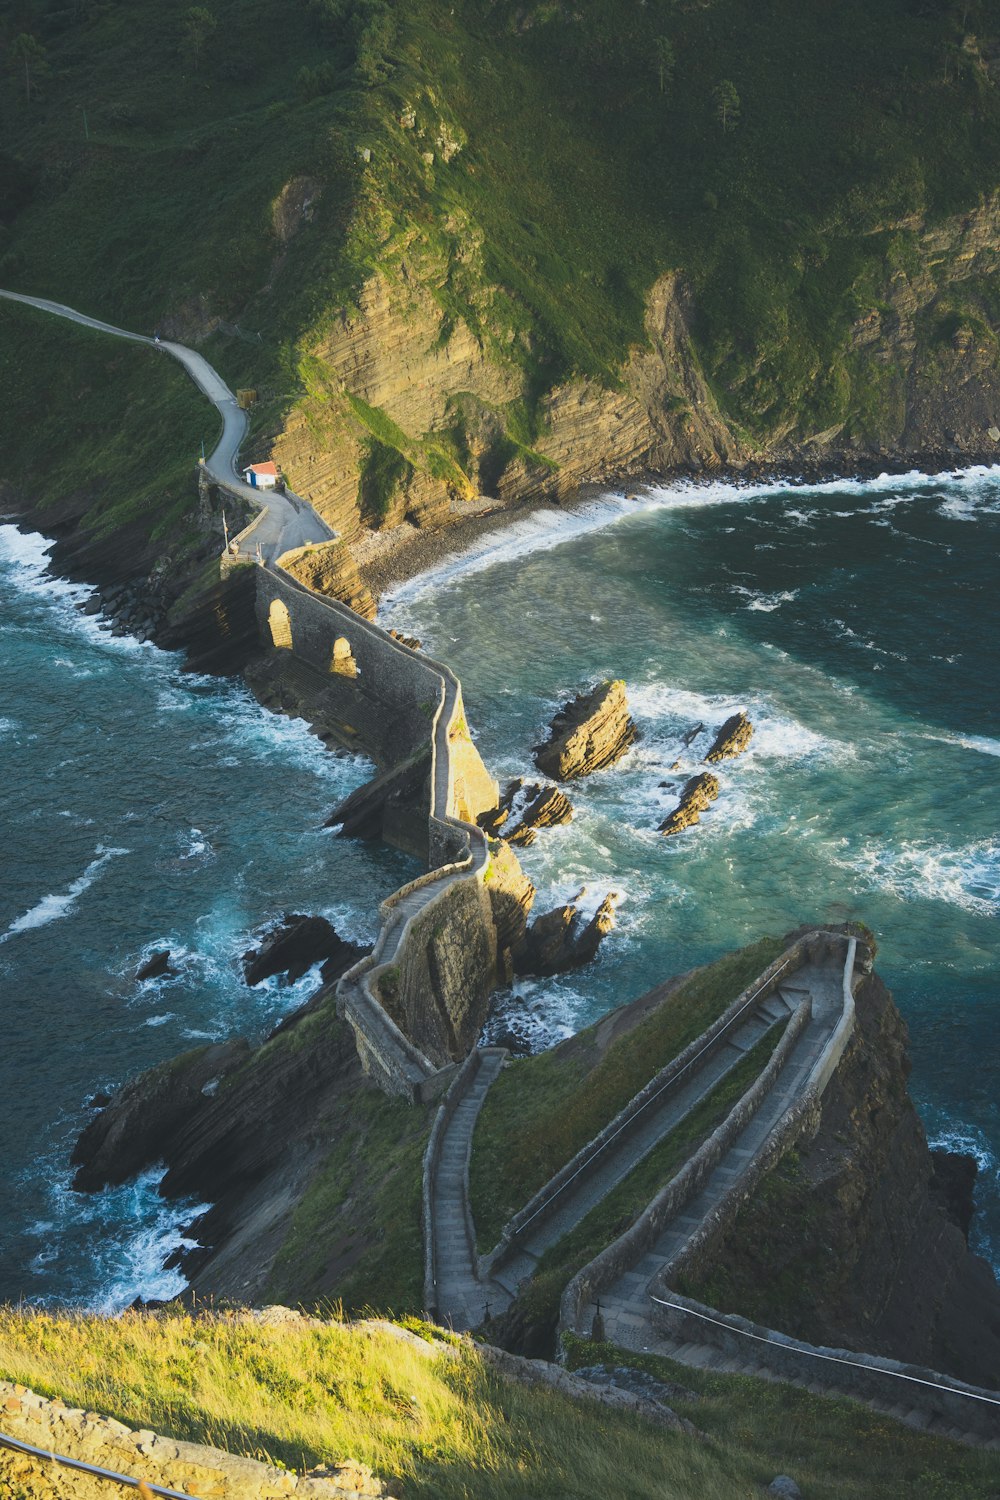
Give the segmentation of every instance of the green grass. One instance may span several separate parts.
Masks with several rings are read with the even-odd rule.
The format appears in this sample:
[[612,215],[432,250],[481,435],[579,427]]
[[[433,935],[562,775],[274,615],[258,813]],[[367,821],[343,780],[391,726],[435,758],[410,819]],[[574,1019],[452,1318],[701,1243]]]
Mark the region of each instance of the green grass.
[[721,1455],[738,1448],[749,1468],[770,1478],[781,1472],[793,1477],[809,1500],[964,1500],[982,1500],[1000,1490],[1000,1456],[926,1436],[850,1400],[815,1396],[794,1386],[706,1372],[663,1358],[569,1337],[567,1366],[572,1370],[598,1363],[635,1369],[686,1388],[696,1399],[671,1398],[671,1406],[706,1434],[714,1452]]
[[568,1044],[517,1062],[502,1073],[489,1092],[475,1129],[470,1172],[471,1203],[481,1251],[494,1247],[505,1223],[665,1065],[702,1033],[783,950],[780,939],[765,938],[694,973],[636,1026],[604,1050],[598,1044],[601,1022],[582,1032]]
[[198,503],[196,469],[202,439],[209,452],[218,438],[219,416],[175,362],[153,350],[131,345],[10,302],[0,302],[0,389],[3,393],[4,476],[17,479],[28,498],[42,509],[70,506],[87,510],[90,530],[110,532],[136,521],[151,541],[171,546],[193,525]]
[[[697,355],[730,420],[753,441],[835,425],[869,441],[891,441],[899,422],[900,387],[869,352],[851,353],[851,322],[890,296],[893,275],[927,271],[919,227],[978,206],[1000,177],[1000,90],[962,41],[970,29],[988,47],[996,22],[979,0],[962,7],[847,0],[822,18],[792,0],[639,7],[622,26],[619,0],[590,0],[577,14],[560,5],[410,0],[392,7],[396,29],[379,76],[356,66],[357,38],[319,24],[307,0],[213,0],[220,43],[195,68],[180,46],[185,0],[55,8],[19,0],[0,22],[0,43],[27,29],[47,48],[49,76],[26,102],[13,78],[0,103],[5,151],[24,162],[0,236],[0,283],[57,297],[140,330],[174,317],[233,383],[259,389],[253,440],[263,450],[296,405],[309,405],[306,366],[375,269],[401,291],[415,278],[441,311],[440,344],[461,319],[520,388],[495,410],[499,426],[485,471],[544,447],[539,399],[559,381],[580,374],[616,386],[631,345],[643,342],[643,300],[657,274],[678,269],[695,291]],[[18,374],[34,358],[35,334],[14,326],[3,379],[5,477],[37,474],[61,445],[61,421],[105,400],[81,345],[63,345],[77,407],[44,403],[33,410],[31,460],[16,452]],[[373,436],[461,491],[471,430]],[[310,217],[286,243],[277,235],[276,202],[294,177],[317,185]],[[982,279],[961,283],[965,315],[996,329],[996,295]],[[724,133],[716,117],[712,91],[729,78],[742,99],[738,128]],[[659,35],[671,40],[678,66],[665,91],[650,61]],[[388,497],[386,476],[371,475],[366,502],[376,520]],[[103,456],[81,447],[78,468],[89,481]],[[450,161],[440,149],[442,131],[462,144]],[[944,287],[959,269],[946,259],[934,272]],[[328,390],[318,399],[320,415],[343,399]],[[317,421],[317,442],[335,442],[328,424]],[[130,461],[109,447],[106,468]]]
[[[790,1472],[812,1500],[981,1500],[1000,1486],[1000,1458],[912,1432],[851,1402],[819,1399],[791,1387],[711,1374],[580,1340],[570,1344],[570,1365],[627,1363],[696,1392],[696,1400],[675,1399],[675,1408],[707,1434],[707,1441],[540,1389],[517,1386],[492,1374],[471,1345],[455,1349],[433,1338],[415,1347],[383,1327],[329,1322],[320,1327],[256,1326],[236,1314],[126,1313],[117,1319],[0,1309],[0,1373],[40,1392],[160,1433],[276,1461],[296,1470],[349,1457],[370,1464],[402,1500],[536,1500],[541,1495],[579,1500],[750,1500],[779,1472]],[[48,1473],[37,1481],[49,1493]]]
[[573,1229],[542,1254],[530,1282],[520,1291],[515,1310],[516,1320],[537,1330],[548,1329],[554,1333],[558,1321],[561,1296],[571,1278],[631,1226],[661,1188],[671,1180],[699,1146],[719,1126],[765,1066],[783,1034],[784,1024],[772,1028],[713,1090]]
[[272,1270],[266,1293],[267,1300],[313,1304],[333,1294],[348,1311],[376,1308],[399,1314],[420,1312],[423,1305],[423,1244],[421,1214],[422,1159],[434,1112],[386,1096],[374,1088],[352,1092],[328,1126],[334,1144],[295,1211],[288,1234]]

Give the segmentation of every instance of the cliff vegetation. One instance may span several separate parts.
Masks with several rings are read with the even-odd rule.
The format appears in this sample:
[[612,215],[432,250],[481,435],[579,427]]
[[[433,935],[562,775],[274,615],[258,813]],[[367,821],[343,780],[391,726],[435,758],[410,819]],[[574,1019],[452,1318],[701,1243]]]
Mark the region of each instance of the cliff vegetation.
[[[217,0],[206,6],[15,1],[0,24],[12,75],[2,105],[0,284],[60,299],[128,326],[197,342],[233,383],[258,391],[251,454],[276,453],[296,486],[350,539],[362,524],[440,521],[477,489],[506,498],[569,492],[585,477],[648,467],[700,466],[761,456],[990,453],[996,413],[999,103],[996,19],[983,1],[851,0],[821,14],[783,0],[764,6],[587,0],[580,4],[418,0]],[[32,410],[33,451],[14,443],[20,383],[40,347],[37,319],[3,308],[4,477],[49,499],[43,469],[59,460],[68,408],[109,413],[89,344],[60,329],[41,367],[60,366],[61,399]],[[129,453],[146,474],[194,460],[205,423],[187,412],[171,430],[132,431]],[[127,511],[151,532],[177,514],[146,484],[132,484]],[[80,455],[79,478],[111,485],[124,459],[110,440]],[[141,411],[158,407],[140,381],[131,392]]]

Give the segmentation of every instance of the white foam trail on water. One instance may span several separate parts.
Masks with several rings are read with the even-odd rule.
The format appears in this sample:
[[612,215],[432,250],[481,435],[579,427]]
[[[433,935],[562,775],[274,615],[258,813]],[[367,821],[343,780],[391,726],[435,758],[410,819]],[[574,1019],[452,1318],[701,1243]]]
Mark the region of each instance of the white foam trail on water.
[[925,732],[921,737],[927,740],[951,745],[993,757],[1000,757],[1000,740],[986,736],[972,735],[965,735],[958,733],[939,733]]
[[101,869],[113,858],[129,854],[131,850],[120,848],[106,848],[98,846],[96,858],[90,862],[82,874],[61,893],[47,895],[32,908],[12,923],[4,934],[0,934],[0,943],[4,943],[17,934],[47,925],[70,915],[78,899],[96,880]]
[[[394,617],[400,608],[422,594],[467,574],[541,550],[550,550],[585,534],[609,527],[626,517],[661,510],[679,511],[786,496],[797,501],[803,497],[848,496],[861,502],[874,497],[878,503],[866,509],[889,510],[920,497],[921,492],[938,499],[942,483],[967,489],[969,504],[984,498],[996,500],[1000,489],[1000,465],[979,465],[931,476],[915,469],[904,474],[882,474],[872,479],[842,479],[798,485],[793,479],[764,483],[682,480],[661,486],[644,486],[634,499],[613,492],[567,509],[542,507],[525,518],[483,534],[465,551],[454,554],[430,569],[386,592],[381,602],[380,616]],[[786,513],[801,525],[809,513],[797,507]],[[848,518],[858,514],[856,509],[823,513]]]
[[907,841],[896,847],[871,841],[836,862],[853,871],[872,887],[890,892],[902,901],[937,900],[982,915],[992,916],[1000,912],[1000,839],[981,839],[958,849],[922,841]]

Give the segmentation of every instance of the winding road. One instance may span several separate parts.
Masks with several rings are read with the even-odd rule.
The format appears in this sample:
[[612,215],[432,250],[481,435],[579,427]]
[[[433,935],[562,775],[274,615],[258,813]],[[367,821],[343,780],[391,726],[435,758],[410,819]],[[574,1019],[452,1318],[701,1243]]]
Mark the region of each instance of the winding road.
[[223,379],[201,354],[181,344],[124,330],[52,300],[0,289],[0,297],[67,319],[79,325],[162,351],[178,361],[198,388],[215,407],[222,419],[222,432],[214,449],[204,462],[209,477],[250,502],[262,513],[241,553],[253,557],[259,544],[263,561],[272,561],[283,553],[308,543],[330,540],[336,535],[306,500],[290,492],[260,491],[242,481],[237,466],[238,453],[248,427],[247,416]]

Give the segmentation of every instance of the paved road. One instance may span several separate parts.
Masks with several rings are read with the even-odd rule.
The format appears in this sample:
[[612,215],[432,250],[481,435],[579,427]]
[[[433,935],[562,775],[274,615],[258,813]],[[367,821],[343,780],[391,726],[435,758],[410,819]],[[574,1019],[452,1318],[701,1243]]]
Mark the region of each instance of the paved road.
[[130,332],[77,311],[57,302],[0,289],[0,297],[27,305],[108,334],[157,349],[178,360],[199,389],[216,408],[222,419],[222,434],[204,465],[211,478],[264,512],[242,550],[245,556],[255,556],[258,542],[265,560],[309,542],[330,540],[335,534],[304,499],[287,491],[284,495],[271,490],[265,494],[243,482],[236,467],[239,450],[247,429],[247,416],[222,378],[202,355],[180,344]]

